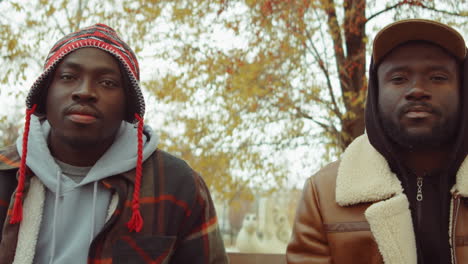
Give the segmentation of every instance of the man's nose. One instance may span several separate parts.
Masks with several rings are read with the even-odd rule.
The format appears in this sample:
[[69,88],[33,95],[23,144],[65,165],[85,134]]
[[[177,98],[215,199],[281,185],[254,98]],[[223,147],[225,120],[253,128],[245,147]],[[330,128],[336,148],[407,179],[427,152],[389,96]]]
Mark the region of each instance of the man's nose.
[[406,99],[412,101],[429,100],[431,99],[431,95],[429,91],[428,90],[424,88],[424,84],[422,80],[414,80],[410,85],[407,92],[405,96]]
[[72,94],[72,99],[75,101],[97,102],[97,96],[95,88],[92,81],[88,79],[85,79],[81,81]]

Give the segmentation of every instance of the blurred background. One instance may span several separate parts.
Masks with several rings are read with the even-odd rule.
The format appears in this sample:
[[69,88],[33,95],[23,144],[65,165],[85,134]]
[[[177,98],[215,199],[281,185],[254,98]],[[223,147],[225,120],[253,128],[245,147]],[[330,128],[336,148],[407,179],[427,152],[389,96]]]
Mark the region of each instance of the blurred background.
[[46,56],[53,43],[64,35],[83,27],[102,22],[116,29],[135,51],[140,62],[141,80],[147,103],[146,123],[152,126],[160,137],[160,148],[184,159],[203,176],[213,194],[226,246],[230,252],[267,253],[283,254],[290,235],[294,214],[304,181],[322,166],[336,159],[351,141],[364,132],[363,111],[367,87],[366,70],[369,64],[370,45],[376,32],[389,23],[403,18],[429,18],[451,25],[466,37],[468,32],[468,6],[466,0],[406,0],[376,1],[354,0],[185,0],[163,1],[137,0],[0,0],[0,147],[13,144],[24,122],[25,96],[32,83],[40,73]]

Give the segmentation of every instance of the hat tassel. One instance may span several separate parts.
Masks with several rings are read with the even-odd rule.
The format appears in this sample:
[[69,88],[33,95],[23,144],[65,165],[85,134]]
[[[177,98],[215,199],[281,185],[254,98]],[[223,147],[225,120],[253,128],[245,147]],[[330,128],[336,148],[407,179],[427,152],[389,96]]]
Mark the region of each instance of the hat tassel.
[[134,231],[136,232],[140,232],[143,226],[143,219],[141,215],[140,208],[139,198],[140,194],[141,180],[142,174],[143,138],[142,140],[143,132],[143,128],[144,122],[142,118],[136,113],[135,116],[139,122],[138,127],[138,148],[136,170],[136,176],[135,180],[133,197],[132,204],[132,215],[130,221],[126,224],[130,232]]
[[18,183],[15,195],[15,198],[12,215],[10,220],[10,224],[15,224],[21,222],[23,215],[23,210],[22,201],[25,182],[25,177],[26,161],[28,146],[28,138],[30,127],[30,122],[31,116],[35,111],[37,104],[34,104],[31,109],[27,109],[26,114],[26,120],[25,127],[23,135],[22,148],[22,153],[20,166]]

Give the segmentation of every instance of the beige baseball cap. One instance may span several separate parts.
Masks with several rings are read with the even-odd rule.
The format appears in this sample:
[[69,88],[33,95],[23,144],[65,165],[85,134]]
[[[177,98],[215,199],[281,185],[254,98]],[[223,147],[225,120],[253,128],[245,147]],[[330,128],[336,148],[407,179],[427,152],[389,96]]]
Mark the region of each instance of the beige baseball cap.
[[464,59],[467,55],[467,48],[464,40],[461,34],[454,29],[444,24],[435,21],[422,19],[408,19],[395,22],[387,26],[377,33],[373,43],[373,52],[372,54],[375,65],[379,64],[384,56],[397,46],[411,40],[419,40],[431,42],[440,46],[456,57],[460,61]]

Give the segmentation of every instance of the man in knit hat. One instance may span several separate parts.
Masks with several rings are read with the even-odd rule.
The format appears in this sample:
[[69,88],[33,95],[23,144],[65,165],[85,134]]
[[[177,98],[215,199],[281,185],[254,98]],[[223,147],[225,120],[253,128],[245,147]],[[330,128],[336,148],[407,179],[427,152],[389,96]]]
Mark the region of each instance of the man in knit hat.
[[322,264],[326,263],[343,264],[356,263],[377,264],[468,263],[468,202],[468,162],[466,158],[468,149],[467,131],[468,117],[468,64],[466,44],[462,36],[451,27],[434,21],[418,19],[397,21],[382,29],[374,38],[365,115],[367,133],[355,139],[344,152],[340,160],[327,166],[307,180],[297,211],[292,237],[287,250],[287,260],[289,264],[311,263]]
[[97,24],[65,36],[53,46],[46,60],[44,71],[32,86],[27,99],[27,112],[24,133],[16,145],[0,150],[0,222],[3,227],[0,231],[0,264],[15,263],[21,264],[40,263],[227,263],[226,256],[210,194],[202,178],[183,161],[156,148],[159,140],[149,127],[142,124],[145,107],[139,84],[139,68],[136,56],[111,27],[101,24]]

